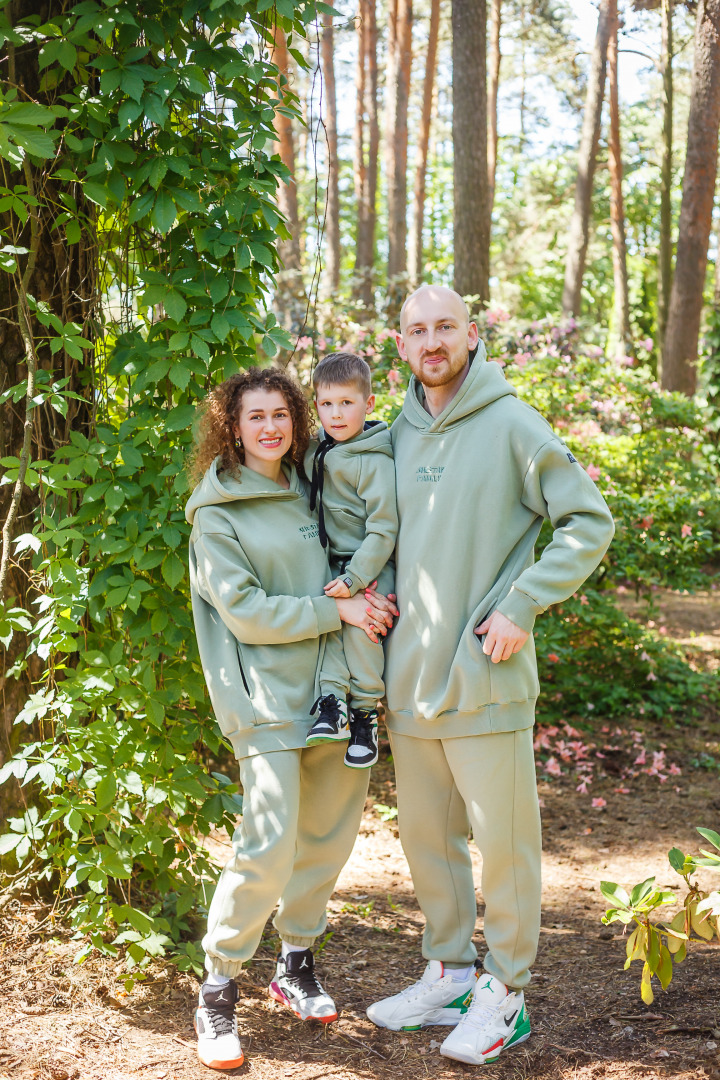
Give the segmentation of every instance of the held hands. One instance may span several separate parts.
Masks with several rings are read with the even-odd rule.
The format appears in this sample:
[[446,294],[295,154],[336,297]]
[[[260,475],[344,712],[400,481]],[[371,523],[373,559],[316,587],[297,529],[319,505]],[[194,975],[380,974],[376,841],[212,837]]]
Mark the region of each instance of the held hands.
[[[360,627],[374,643],[379,644],[378,633],[385,637],[388,629],[393,626],[393,617],[398,615],[398,610],[394,603],[395,596],[386,597],[370,588],[365,591],[364,596],[359,593],[351,598],[335,598],[339,615],[342,621]],[[378,584],[374,581],[373,586]]]
[[475,629],[474,633],[479,637],[486,635],[483,645],[483,652],[490,657],[493,663],[508,659],[522,648],[529,635],[497,610],[487,619]]
[[341,578],[337,577],[324,586],[324,591],[327,596],[334,598],[350,598],[351,594],[349,588]]

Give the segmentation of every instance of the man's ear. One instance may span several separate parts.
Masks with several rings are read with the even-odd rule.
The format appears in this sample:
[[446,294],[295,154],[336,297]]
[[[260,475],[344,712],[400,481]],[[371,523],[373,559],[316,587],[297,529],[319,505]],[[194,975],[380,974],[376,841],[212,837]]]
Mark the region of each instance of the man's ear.
[[366,411],[366,415],[369,415],[373,410],[375,406],[375,394],[371,394],[367,400]]
[[477,326],[474,322],[470,322],[468,328],[468,347],[471,352],[477,346],[479,339],[479,335]]
[[396,331],[395,334],[395,339],[398,352],[402,360],[407,362],[407,357],[405,348],[405,344],[403,339],[402,334]]

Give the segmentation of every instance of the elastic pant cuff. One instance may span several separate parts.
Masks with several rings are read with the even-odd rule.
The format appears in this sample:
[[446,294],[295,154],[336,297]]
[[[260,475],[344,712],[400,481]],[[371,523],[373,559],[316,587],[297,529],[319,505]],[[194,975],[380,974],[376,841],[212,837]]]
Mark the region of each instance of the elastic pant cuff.
[[230,978],[236,978],[243,971],[243,961],[237,962],[224,961],[206,956],[205,961],[205,970],[209,973]]
[[280,931],[276,926],[281,937],[282,941],[288,944],[304,948],[311,948],[316,940],[316,936],[304,936],[288,934]]

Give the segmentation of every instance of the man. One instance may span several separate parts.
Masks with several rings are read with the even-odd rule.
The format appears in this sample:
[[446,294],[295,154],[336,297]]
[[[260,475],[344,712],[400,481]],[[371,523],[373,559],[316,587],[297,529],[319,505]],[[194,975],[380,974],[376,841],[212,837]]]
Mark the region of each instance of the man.
[[[518,398],[497,364],[488,361],[461,297],[450,289],[425,285],[409,296],[402,308],[398,350],[413,372],[402,413],[392,427],[399,510],[396,589],[400,617],[386,645],[387,722],[396,772],[400,834],[426,924],[422,952],[428,964],[420,982],[368,1008],[368,1017],[379,1026],[402,1031],[433,1024],[454,1026],[440,1048],[443,1055],[475,1065],[494,1060],[503,1049],[525,1040],[531,1032],[522,989],[529,981],[539,935],[541,838],[532,739],[535,700],[539,690],[532,632],[536,615],[571,595],[600,563],[614,529],[608,507],[587,474],[541,416]],[[479,979],[473,942],[477,908],[467,837],[470,827],[483,857],[484,934],[488,949]],[[545,518],[555,531],[541,558],[534,563],[534,546]]]

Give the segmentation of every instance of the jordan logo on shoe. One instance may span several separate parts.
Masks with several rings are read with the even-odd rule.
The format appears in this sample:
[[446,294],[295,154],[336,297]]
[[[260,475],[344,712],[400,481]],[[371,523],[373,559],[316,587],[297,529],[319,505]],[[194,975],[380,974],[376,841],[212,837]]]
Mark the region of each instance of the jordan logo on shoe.
[[299,970],[303,970],[301,969],[306,968],[309,966],[307,962],[307,957],[303,957],[303,959],[300,965]]
[[490,989],[492,986],[492,980],[489,978],[486,984],[485,984],[480,988],[483,989]]
[[218,1002],[229,1000],[225,997],[224,991],[221,991],[217,996],[215,1000]]

